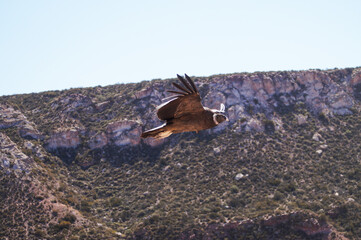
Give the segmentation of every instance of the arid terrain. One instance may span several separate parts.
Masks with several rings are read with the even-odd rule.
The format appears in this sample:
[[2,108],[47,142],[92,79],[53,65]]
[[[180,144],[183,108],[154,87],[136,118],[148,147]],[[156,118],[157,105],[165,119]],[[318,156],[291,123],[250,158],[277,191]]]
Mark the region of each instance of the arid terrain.
[[207,77],[192,77],[199,89],[205,106],[217,109],[224,102],[229,121],[211,130],[198,133],[181,133],[162,140],[140,138],[141,131],[160,125],[154,110],[168,94],[173,79],[145,81],[135,84],[120,84],[102,87],[82,88],[0,97],[0,239],[269,239],[361,239],[361,68],[224,74]]

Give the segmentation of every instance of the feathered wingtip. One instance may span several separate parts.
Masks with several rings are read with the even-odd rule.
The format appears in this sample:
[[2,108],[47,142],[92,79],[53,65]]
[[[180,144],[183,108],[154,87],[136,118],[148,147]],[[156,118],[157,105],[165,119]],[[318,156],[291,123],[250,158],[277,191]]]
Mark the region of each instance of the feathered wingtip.
[[198,93],[198,90],[195,85],[192,79],[186,74],[185,75],[185,76],[188,81],[192,87],[195,93]]
[[152,137],[158,139],[166,138],[172,134],[172,131],[166,129],[166,124],[164,124],[162,125],[157,127],[143,132],[141,135],[141,138],[145,138]]
[[186,74],[185,73],[185,78],[177,74],[178,79],[182,82],[183,86],[173,82],[172,84],[178,89],[181,91],[177,91],[169,90],[168,92],[177,94],[182,95],[184,96],[189,94],[198,93],[198,91],[192,79]]

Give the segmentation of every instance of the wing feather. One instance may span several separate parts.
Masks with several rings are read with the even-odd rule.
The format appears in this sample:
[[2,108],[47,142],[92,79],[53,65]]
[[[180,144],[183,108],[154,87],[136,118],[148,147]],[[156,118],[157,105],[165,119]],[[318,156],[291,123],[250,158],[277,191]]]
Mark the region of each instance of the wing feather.
[[178,84],[173,82],[172,84],[179,89],[185,92],[191,94],[189,93],[193,93],[192,92],[183,87]]
[[178,97],[180,98],[173,99],[160,105],[156,108],[157,110],[157,115],[160,120],[168,120],[174,118],[175,113],[182,97]]
[[195,85],[192,79],[186,74],[185,75],[185,76],[188,81],[191,85],[194,91],[194,92],[198,93],[198,90]]
[[[201,98],[198,91],[193,82],[186,74],[187,81],[188,79],[189,84],[184,84],[185,80],[181,81],[186,88],[183,87],[176,83],[171,83],[183,92],[170,90],[168,92],[179,94],[172,99],[162,104],[157,107],[157,115],[160,120],[169,120],[174,118],[178,118],[184,115],[191,114],[195,114],[204,111],[203,105],[201,103]],[[177,77],[180,79],[182,78]]]
[[191,92],[195,92],[194,91],[187,81],[181,76],[177,74],[178,79],[181,80],[181,81],[186,88]]
[[169,90],[167,92],[178,94],[183,95],[184,96],[188,94],[186,93],[177,91]]

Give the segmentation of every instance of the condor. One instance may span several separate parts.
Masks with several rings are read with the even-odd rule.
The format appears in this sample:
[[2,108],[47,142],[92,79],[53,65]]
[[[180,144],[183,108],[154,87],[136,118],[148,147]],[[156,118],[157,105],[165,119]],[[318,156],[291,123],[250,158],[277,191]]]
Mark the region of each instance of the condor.
[[224,104],[221,104],[220,110],[203,107],[200,95],[194,83],[190,77],[185,74],[185,79],[181,76],[177,75],[178,79],[181,81],[182,85],[175,83],[171,83],[178,89],[175,91],[170,89],[168,92],[176,94],[170,97],[171,99],[157,107],[157,115],[160,120],[166,121],[166,123],[158,127],[149,130],[142,133],[141,137],[144,138],[151,137],[159,139],[165,138],[175,133],[189,132],[193,131],[198,133],[199,131],[212,128],[225,121],[229,121],[225,114],[225,108]]

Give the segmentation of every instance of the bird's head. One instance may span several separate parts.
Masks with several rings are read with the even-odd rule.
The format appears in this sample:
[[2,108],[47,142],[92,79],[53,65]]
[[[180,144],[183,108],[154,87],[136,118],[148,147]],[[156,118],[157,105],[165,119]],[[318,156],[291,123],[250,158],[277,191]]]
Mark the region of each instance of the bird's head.
[[224,114],[220,113],[215,113],[213,116],[214,121],[217,125],[225,121],[229,121],[229,119]]
[[229,121],[228,117],[224,114],[225,112],[225,108],[224,104],[221,104],[220,109],[221,110],[214,111],[213,118],[214,121],[217,125],[225,121]]

